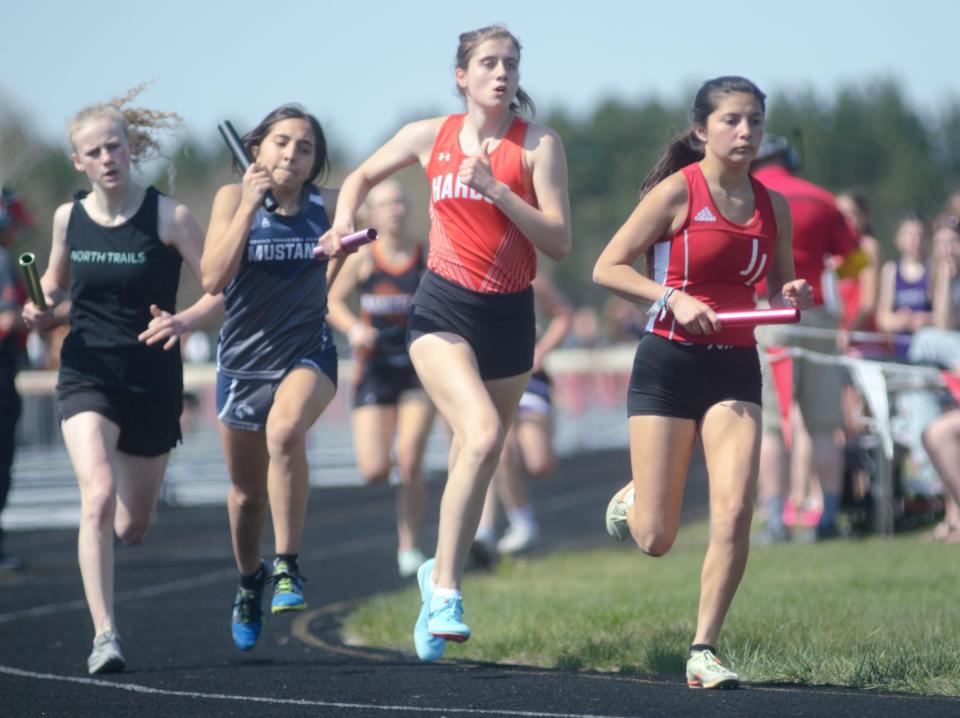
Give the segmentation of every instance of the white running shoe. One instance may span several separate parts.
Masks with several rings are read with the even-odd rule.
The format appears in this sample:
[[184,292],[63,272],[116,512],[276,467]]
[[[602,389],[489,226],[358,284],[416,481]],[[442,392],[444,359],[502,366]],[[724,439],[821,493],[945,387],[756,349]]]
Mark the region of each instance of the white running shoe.
[[635,493],[634,484],[630,482],[616,493],[611,499],[606,510],[605,519],[606,530],[610,536],[619,541],[623,541],[630,536],[630,530],[627,521],[627,515],[630,508],[635,502]]
[[739,687],[739,678],[737,674],[725,667],[712,651],[706,649],[695,651],[691,654],[686,665],[686,672],[688,687],[693,688],[722,689],[734,689]]
[[89,675],[122,672],[125,668],[125,662],[122,652],[122,644],[118,635],[113,631],[108,630],[102,633],[94,639],[92,651],[87,660]]
[[511,524],[497,543],[497,550],[502,554],[514,554],[528,551],[538,544],[540,540],[540,535],[536,522]]
[[416,575],[418,568],[426,561],[426,557],[417,547],[398,551],[397,556],[398,569],[400,577],[407,578]]

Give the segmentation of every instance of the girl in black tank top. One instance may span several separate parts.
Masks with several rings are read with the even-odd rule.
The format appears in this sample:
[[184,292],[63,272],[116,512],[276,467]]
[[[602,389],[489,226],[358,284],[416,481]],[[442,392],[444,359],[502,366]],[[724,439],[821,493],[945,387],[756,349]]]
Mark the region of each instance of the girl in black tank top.
[[68,320],[71,330],[63,344],[57,400],[63,435],[78,479],[82,504],[79,537],[80,569],[94,629],[94,645],[86,665],[90,674],[123,671],[125,663],[113,613],[113,532],[127,543],[139,543],[149,527],[170,451],[180,439],[179,418],[182,402],[182,369],[177,336],[205,323],[222,305],[220,298],[208,295],[178,314],[175,305],[181,264],[184,259],[199,281],[202,232],[187,209],[151,188],[142,189],[131,179],[131,169],[153,142],[148,133],[156,123],[177,119],[175,115],[122,108],[140,89],[110,103],[91,106],[75,116],[69,129],[75,167],[86,174],[93,188],[55,210],[50,260],[41,281],[48,310],[27,303],[23,316],[29,327],[45,331]]
[[[379,239],[347,260],[328,298],[329,323],[347,336],[354,351],[354,379],[355,397],[352,418],[355,454],[360,471],[368,483],[386,482],[394,466],[399,474],[397,513],[398,546],[397,559],[400,576],[412,576],[425,559],[418,545],[422,522],[424,496],[423,481],[423,458],[434,412],[432,404],[422,389],[406,350],[406,322],[409,306],[425,267],[422,246],[411,242],[406,232],[407,200],[399,184],[390,180],[374,188],[368,198],[369,221],[380,233]],[[359,293],[360,310],[359,316],[350,309],[346,300]],[[396,464],[393,451],[396,441]]]

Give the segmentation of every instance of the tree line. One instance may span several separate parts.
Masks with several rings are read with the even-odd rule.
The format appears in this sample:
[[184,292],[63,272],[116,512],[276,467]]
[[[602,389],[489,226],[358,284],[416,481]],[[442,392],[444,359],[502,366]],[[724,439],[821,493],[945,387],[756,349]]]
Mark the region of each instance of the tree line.
[[[892,236],[897,218],[912,211],[929,218],[940,212],[950,193],[960,190],[960,99],[947,97],[939,107],[918,109],[896,81],[882,79],[841,87],[829,97],[809,91],[773,93],[768,99],[767,130],[787,137],[802,159],[800,175],[835,192],[856,187],[866,193],[873,205],[874,230],[888,256],[892,255]],[[590,112],[574,114],[558,107],[537,118],[555,129],[563,139],[568,157],[574,240],[573,255],[552,270],[565,292],[578,302],[602,301],[605,297],[590,284],[591,269],[596,256],[635,206],[639,185],[664,146],[687,127],[688,105],[651,98],[631,101],[613,98],[598,102]],[[21,234],[20,249],[37,253],[41,267],[45,265],[53,209],[86,184],[60,146],[31,137],[29,117],[0,113],[0,181],[20,189],[38,224]],[[189,135],[169,155],[169,163],[146,178],[187,204],[202,223],[206,220],[215,190],[236,176],[231,173],[228,153],[215,141]],[[421,173],[413,169],[401,177],[414,202],[412,230],[426,234],[426,192]],[[335,187],[349,170],[342,157],[334,156],[328,184]],[[199,291],[191,282],[183,290],[189,295]],[[329,146],[339,146],[335,136]]]

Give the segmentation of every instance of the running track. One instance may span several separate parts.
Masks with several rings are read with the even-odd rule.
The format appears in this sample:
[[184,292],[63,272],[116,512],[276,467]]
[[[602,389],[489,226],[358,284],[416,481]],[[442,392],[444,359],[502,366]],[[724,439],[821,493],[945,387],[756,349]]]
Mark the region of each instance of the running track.
[[[600,716],[850,716],[960,716],[960,700],[821,688],[751,685],[734,692],[690,691],[679,676],[644,677],[547,670],[456,661],[424,666],[410,654],[353,648],[338,641],[339,619],[357,599],[402,585],[395,574],[392,493],[387,487],[322,489],[313,491],[301,563],[312,608],[294,620],[268,617],[258,648],[246,655],[236,651],[229,639],[228,619],[235,584],[224,508],[181,508],[164,510],[143,547],[118,549],[117,614],[129,667],[128,673],[95,679],[85,675],[85,661],[91,636],[75,558],[74,530],[8,533],[9,550],[27,559],[31,569],[25,574],[0,576],[0,716],[101,716],[143,718],[234,716],[344,716],[541,716],[545,718]],[[609,495],[621,484],[629,463],[624,452],[597,452],[566,459],[554,479],[534,486],[545,537],[544,550],[602,545],[608,541],[602,531],[602,513]],[[691,479],[686,502],[687,518],[703,515],[706,495],[702,479]],[[441,486],[433,483],[429,516],[435,516]]]

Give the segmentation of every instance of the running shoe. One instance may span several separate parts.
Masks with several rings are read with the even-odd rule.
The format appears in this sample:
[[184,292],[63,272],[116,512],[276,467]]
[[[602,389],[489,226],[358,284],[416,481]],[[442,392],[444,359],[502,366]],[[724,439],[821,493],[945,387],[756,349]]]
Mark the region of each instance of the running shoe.
[[125,661],[122,651],[122,645],[119,635],[112,630],[108,630],[95,637],[92,650],[87,660],[88,672],[91,675],[123,672],[125,668]]
[[536,546],[540,540],[539,529],[534,521],[511,524],[497,544],[497,552],[508,555],[522,553],[530,550]]
[[397,555],[398,569],[400,577],[407,578],[416,575],[418,569],[424,562],[426,558],[418,548],[414,547],[409,549],[400,550]]
[[239,585],[233,606],[231,625],[231,630],[234,643],[239,649],[244,651],[252,649],[256,643],[262,630],[262,597],[267,575],[270,567],[262,561],[259,572],[262,577],[255,589],[246,589]]
[[622,541],[631,535],[627,521],[627,517],[630,507],[634,504],[635,498],[634,484],[630,482],[616,493],[611,499],[606,510],[605,519],[606,529],[609,535],[618,541]]
[[271,604],[271,612],[274,614],[291,611],[298,611],[303,610],[307,607],[302,590],[302,583],[306,581],[299,573],[297,569],[284,560],[279,558],[274,560],[273,571],[269,579],[275,588]]
[[472,543],[468,553],[465,569],[470,570],[478,570],[487,571],[492,569],[497,563],[499,558],[497,554],[496,547],[492,542],[482,538],[476,538]]
[[430,602],[428,629],[431,635],[451,641],[458,642],[464,642],[470,638],[471,632],[469,627],[462,621],[463,607],[461,597],[442,597],[432,596]]
[[417,656],[424,661],[435,661],[441,658],[445,650],[446,640],[432,635],[429,631],[428,625],[432,591],[430,585],[430,577],[433,571],[434,559],[432,558],[422,564],[417,571],[417,579],[421,594],[422,604],[414,629],[414,640]]
[[734,689],[739,687],[739,680],[738,675],[724,666],[710,649],[694,651],[689,657],[686,666],[687,683],[690,688],[725,689]]

